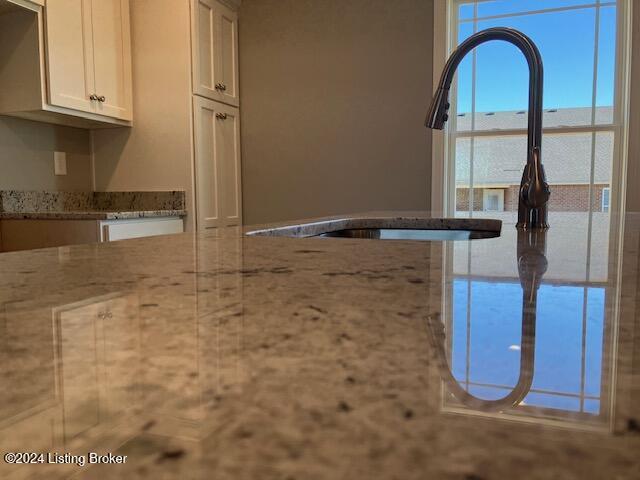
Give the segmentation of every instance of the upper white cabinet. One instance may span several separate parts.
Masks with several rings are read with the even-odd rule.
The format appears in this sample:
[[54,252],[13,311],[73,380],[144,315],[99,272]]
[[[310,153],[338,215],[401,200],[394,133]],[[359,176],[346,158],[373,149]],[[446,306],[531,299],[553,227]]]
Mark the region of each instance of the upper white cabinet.
[[0,14],[0,60],[7,66],[0,75],[0,88],[6,96],[0,100],[0,113],[36,120],[85,128],[98,128],[107,126],[132,125],[132,94],[129,0],[49,0],[44,8],[34,3],[23,2],[22,8]]
[[93,90],[98,97],[96,104],[96,113],[112,117],[128,120],[132,120],[132,95],[129,6],[129,0],[91,0],[91,15],[93,30],[93,61],[95,76],[95,86]]
[[90,98],[89,92],[93,90],[95,82],[93,64],[93,49],[91,19],[91,0],[53,0],[48,3],[46,28],[49,102],[53,105],[89,112],[95,111],[95,104]]
[[215,0],[192,0],[192,32],[193,92],[198,95],[235,106],[239,106],[238,77],[238,60],[237,48],[238,42],[237,19],[237,13],[233,10]]
[[131,120],[131,66],[129,12],[129,0],[50,0],[46,7],[46,39],[49,76],[49,97],[51,104],[120,119]]

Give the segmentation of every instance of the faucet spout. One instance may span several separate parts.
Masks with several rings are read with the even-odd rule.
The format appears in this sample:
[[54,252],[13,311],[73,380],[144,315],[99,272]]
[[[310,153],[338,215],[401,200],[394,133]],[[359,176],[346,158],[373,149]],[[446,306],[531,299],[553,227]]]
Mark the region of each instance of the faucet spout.
[[550,193],[541,159],[543,100],[543,64],[539,50],[529,37],[515,29],[498,27],[484,30],[469,37],[452,53],[445,66],[437,89],[428,112],[425,123],[426,127],[441,130],[448,119],[449,101],[449,93],[455,72],[463,58],[476,47],[488,41],[499,40],[510,42],[521,50],[527,61],[529,69],[529,91],[527,141],[527,159],[520,186],[519,195],[518,222],[516,226],[522,229],[548,229],[548,201]]

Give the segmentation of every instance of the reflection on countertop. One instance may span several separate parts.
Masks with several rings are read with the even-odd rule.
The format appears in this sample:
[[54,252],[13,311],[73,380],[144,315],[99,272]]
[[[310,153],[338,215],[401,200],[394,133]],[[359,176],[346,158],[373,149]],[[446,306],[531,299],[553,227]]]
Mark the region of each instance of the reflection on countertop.
[[[122,465],[0,465],[1,478],[218,478],[248,479],[319,478],[504,478],[637,478],[640,471],[640,402],[640,340],[636,327],[639,271],[640,213],[626,216],[624,239],[595,244],[609,235],[610,218],[573,223],[573,231],[555,214],[545,238],[519,238],[506,217],[502,237],[468,242],[383,242],[359,239],[244,237],[237,227],[199,235],[188,234],[7,254],[0,258],[0,451],[73,453],[106,452],[128,456]],[[527,391],[507,405],[489,409],[482,406],[505,396],[517,385],[528,340],[534,359]],[[480,400],[469,403],[461,391]]]

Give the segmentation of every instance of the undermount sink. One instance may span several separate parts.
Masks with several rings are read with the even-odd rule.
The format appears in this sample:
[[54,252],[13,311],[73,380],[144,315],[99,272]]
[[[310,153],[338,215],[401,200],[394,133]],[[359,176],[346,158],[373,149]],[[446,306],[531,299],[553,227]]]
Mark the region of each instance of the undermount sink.
[[376,217],[362,216],[364,217],[337,218],[319,219],[315,221],[300,222],[292,224],[281,224],[276,226],[246,232],[246,236],[260,236],[306,238],[333,238],[419,241],[452,241],[494,238],[500,236],[502,223],[500,220],[476,218],[429,218],[414,216]]
[[445,241],[468,240],[499,237],[500,232],[490,231],[464,230],[445,230],[423,229],[403,229],[381,228],[360,228],[358,229],[348,229],[338,230],[317,235],[317,237],[350,238],[390,240],[410,240],[433,241]]

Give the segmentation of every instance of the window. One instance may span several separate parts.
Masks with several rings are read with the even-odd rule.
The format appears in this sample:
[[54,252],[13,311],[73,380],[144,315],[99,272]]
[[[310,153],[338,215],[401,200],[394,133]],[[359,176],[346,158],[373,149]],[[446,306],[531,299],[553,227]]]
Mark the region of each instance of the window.
[[610,194],[610,188],[604,188],[601,190],[602,204],[602,212],[609,212],[609,206],[610,198],[609,200]]
[[[616,140],[619,136],[619,96],[616,90],[618,41],[619,9],[626,0],[451,0],[452,10],[450,30],[452,45],[457,45],[471,35],[487,28],[500,26],[516,28],[531,37],[538,46],[543,58],[545,72],[542,158],[551,192],[549,212],[592,212],[596,215],[608,214],[610,193],[606,193],[607,209],[604,205],[605,189],[610,192]],[[488,211],[504,210],[504,220],[515,219],[517,212],[517,192],[526,160],[526,137],[528,97],[528,68],[525,59],[516,47],[506,42],[488,42],[475,49],[461,62],[451,94],[452,109],[447,134],[449,166],[446,175],[449,214],[472,216]],[[503,189],[502,208],[491,208],[499,199],[490,195],[497,188]]]
[[504,191],[501,189],[483,189],[483,211],[504,211]]
[[[597,418],[597,422],[609,420],[611,364],[606,363],[612,337],[605,313],[609,301],[607,286],[616,273],[611,272],[607,254],[615,226],[609,212],[615,202],[620,169],[617,143],[623,136],[623,106],[625,92],[618,88],[625,74],[625,19],[631,0],[449,0],[449,44],[453,48],[474,33],[490,27],[504,26],[519,29],[536,41],[543,57],[545,78],[544,90],[542,159],[551,191],[550,222],[555,238],[564,239],[560,247],[562,262],[550,262],[538,292],[535,375],[531,392],[517,409],[524,412],[544,412],[552,418]],[[434,191],[438,192],[437,180],[444,180],[443,201],[446,215],[499,218],[506,224],[516,224],[519,186],[526,160],[528,89],[528,66],[518,48],[505,42],[489,42],[473,50],[460,64],[451,92],[451,108],[444,144],[436,145],[444,148],[445,163],[434,170]],[[512,251],[493,251],[490,243],[456,242],[444,246],[443,271],[448,275],[442,310],[446,333],[451,340],[449,361],[455,378],[468,392],[487,399],[500,397],[516,384],[518,368],[517,352],[521,339],[521,302],[501,299],[517,297],[521,287],[517,262],[503,262],[505,258],[517,259],[517,230],[503,225],[502,235],[512,237]],[[561,325],[548,306],[562,303],[568,312]],[[568,346],[561,342],[568,337],[581,340]],[[563,377],[562,385],[554,384],[552,379]]]

